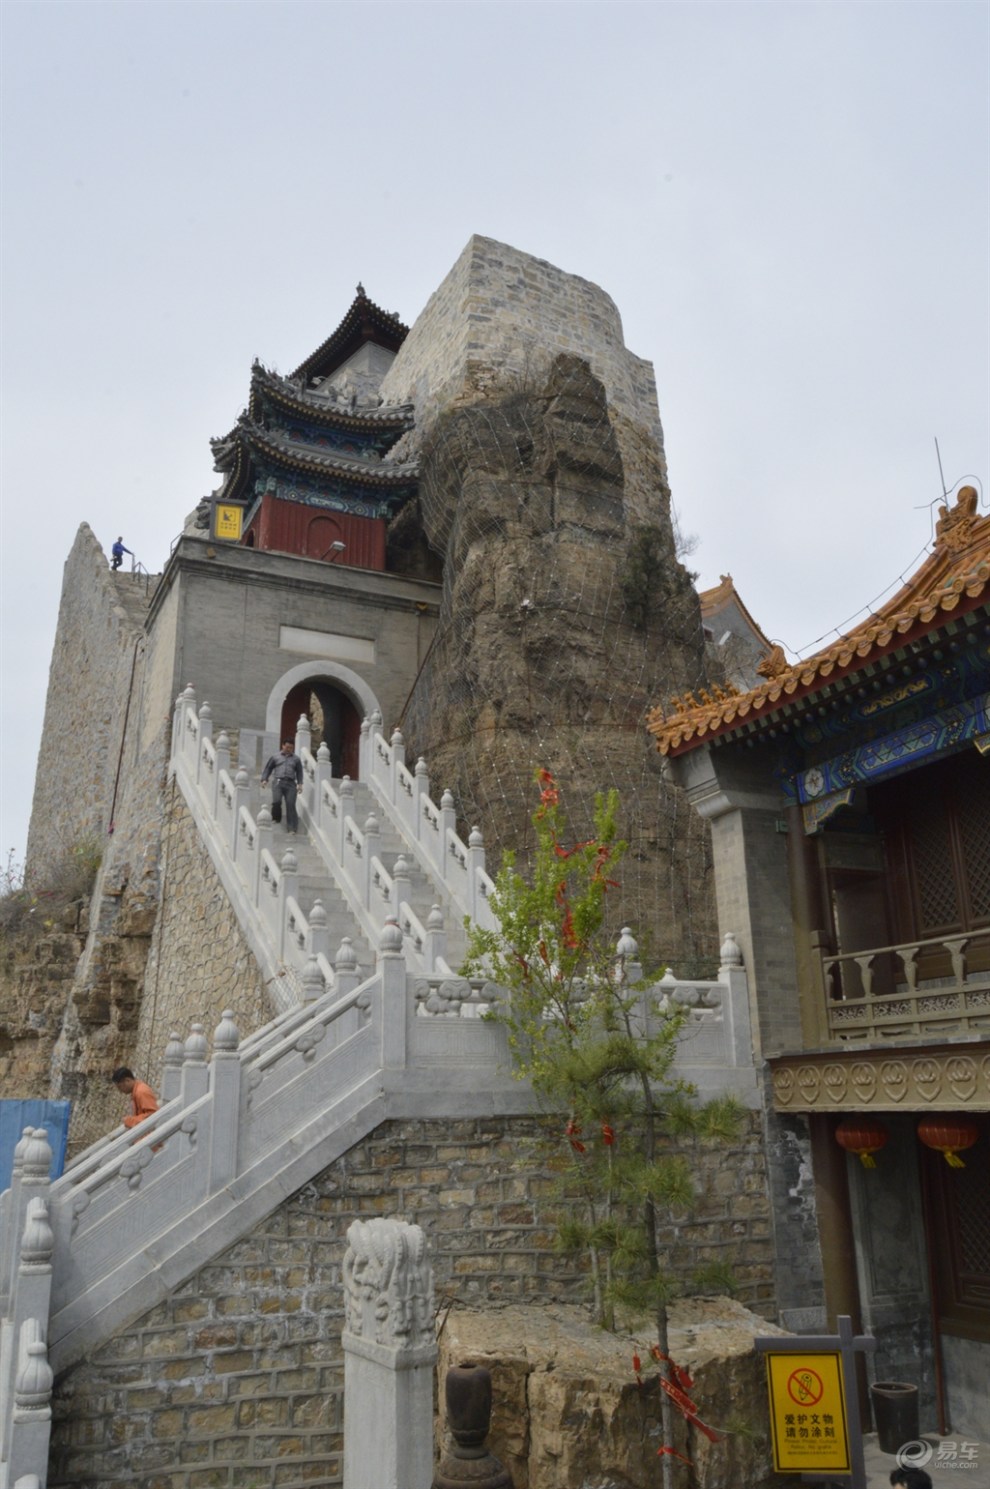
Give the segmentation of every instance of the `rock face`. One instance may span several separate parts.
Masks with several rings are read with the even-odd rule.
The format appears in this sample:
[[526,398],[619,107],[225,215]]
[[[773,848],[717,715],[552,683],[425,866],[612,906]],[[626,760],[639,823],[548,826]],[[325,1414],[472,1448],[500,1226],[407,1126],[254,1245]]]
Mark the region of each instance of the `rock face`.
[[[493,1420],[488,1446],[513,1476],[516,1489],[653,1489],[659,1481],[657,1453],[660,1442],[658,1388],[648,1373],[639,1387],[631,1362],[635,1349],[647,1362],[649,1335],[613,1336],[592,1327],[583,1309],[560,1306],[536,1310],[514,1306],[482,1313],[454,1306],[440,1335],[439,1379],[454,1364],[473,1363],[486,1366],[493,1376]],[[678,1416],[676,1450],[692,1462],[693,1471],[682,1470],[678,1482],[718,1489],[761,1489],[798,1482],[772,1473],[764,1364],[753,1348],[753,1336],[783,1332],[730,1299],[685,1299],[671,1307],[671,1356],[692,1374],[692,1395],[703,1421],[726,1434],[715,1444]]]
[[423,443],[419,509],[426,539],[443,560],[444,592],[438,636],[414,687],[402,721],[409,746],[428,759],[435,785],[453,790],[467,827],[480,824],[490,851],[514,846],[525,861],[536,769],[549,768],[559,778],[575,836],[588,836],[595,790],[618,789],[622,801],[621,834],[631,842],[613,907],[614,922],[653,932],[652,954],[692,970],[715,950],[705,831],[661,776],[642,727],[645,710],[658,697],[696,686],[705,666],[697,597],[674,551],[660,447],[627,421],[623,444],[636,453],[638,483],[653,485],[653,521],[644,525],[630,519],[628,470],[603,385],[582,358],[560,354],[542,383],[489,392],[481,402],[459,404],[435,420]]

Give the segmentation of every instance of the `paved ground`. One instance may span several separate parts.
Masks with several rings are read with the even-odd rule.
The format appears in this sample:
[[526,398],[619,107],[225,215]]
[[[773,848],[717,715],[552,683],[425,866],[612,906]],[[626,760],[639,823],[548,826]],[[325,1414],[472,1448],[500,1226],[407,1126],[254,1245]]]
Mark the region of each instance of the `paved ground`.
[[[922,1441],[931,1449],[931,1457],[925,1463],[918,1457],[917,1466],[924,1468],[931,1477],[935,1489],[990,1489],[990,1444],[977,1442],[972,1436],[961,1434],[940,1439],[927,1433]],[[889,1474],[897,1465],[897,1458],[880,1451],[875,1434],[865,1438],[868,1489],[889,1489]],[[988,1424],[990,1424],[990,1405],[988,1405]]]

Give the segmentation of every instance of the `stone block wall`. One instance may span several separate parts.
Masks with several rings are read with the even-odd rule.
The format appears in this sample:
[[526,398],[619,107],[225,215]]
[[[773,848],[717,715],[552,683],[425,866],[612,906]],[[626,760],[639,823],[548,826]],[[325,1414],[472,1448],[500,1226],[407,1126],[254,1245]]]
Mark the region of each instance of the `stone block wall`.
[[246,1034],[267,1023],[275,1012],[258,967],[186,803],[174,781],[169,781],[166,791],[162,840],[159,906],[145,975],[144,990],[135,1042],[143,1070],[158,1079],[170,1031],[177,1030],[184,1039],[193,1021],[203,1023],[208,1035],[217,1027],[224,1009],[232,1009],[237,1027]]
[[653,365],[625,349],[620,315],[614,301],[596,284],[498,241],[475,234],[416,321],[380,388],[386,402],[416,402],[417,421],[429,423],[431,410],[443,399],[456,394],[472,366],[497,376],[507,370],[523,378],[531,372],[544,377],[548,363],[559,353],[570,353],[587,359],[608,390],[609,402],[661,439]]
[[[53,864],[85,837],[103,841],[110,823],[119,757],[125,742],[125,718],[133,698],[132,671],[140,668],[144,635],[139,612],[129,613],[98,541],[87,523],[82,523],[65,564],[56,639],[51,664],[44,722],[33,796],[26,869],[29,883],[43,884]],[[128,576],[121,576],[124,586],[132,582]]]
[[[575,1301],[584,1293],[581,1269],[552,1249],[556,1180],[547,1160],[538,1119],[386,1122],[157,1307],[56,1381],[49,1489],[140,1485],[142,1489],[275,1489],[342,1484],[342,1265],[347,1227],[354,1218],[394,1214],[422,1226],[428,1237],[439,1300],[476,1308]],[[736,1145],[698,1148],[697,1167],[707,1193],[691,1221],[669,1238],[687,1268],[720,1253],[735,1263],[743,1300],[764,1314],[773,1308],[769,1218],[756,1118]]]

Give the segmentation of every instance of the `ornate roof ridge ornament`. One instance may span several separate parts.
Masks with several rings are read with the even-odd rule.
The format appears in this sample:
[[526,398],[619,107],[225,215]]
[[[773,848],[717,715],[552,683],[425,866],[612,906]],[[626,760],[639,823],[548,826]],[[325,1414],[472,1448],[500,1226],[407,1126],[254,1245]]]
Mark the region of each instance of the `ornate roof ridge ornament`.
[[977,515],[977,490],[969,485],[959,488],[954,506],[941,506],[933,551],[925,558],[913,577],[883,606],[854,629],[807,659],[788,664],[782,647],[776,645],[757,669],[767,680],[746,693],[715,701],[689,692],[671,699],[666,711],[656,707],[648,716],[647,725],[661,755],[679,754],[711,738],[729,733],[852,673],[883,654],[942,627],[958,614],[974,608],[990,589],[990,517]]

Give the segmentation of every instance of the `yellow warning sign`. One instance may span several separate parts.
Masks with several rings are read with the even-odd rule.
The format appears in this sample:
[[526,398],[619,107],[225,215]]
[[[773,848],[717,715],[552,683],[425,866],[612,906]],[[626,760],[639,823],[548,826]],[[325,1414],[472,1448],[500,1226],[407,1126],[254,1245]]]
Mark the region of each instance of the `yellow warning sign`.
[[823,1469],[849,1473],[851,1469],[847,1416],[840,1353],[767,1352],[766,1358],[775,1466],[777,1472]]
[[214,535],[217,539],[239,541],[242,533],[243,508],[238,505],[217,503],[215,510]]

